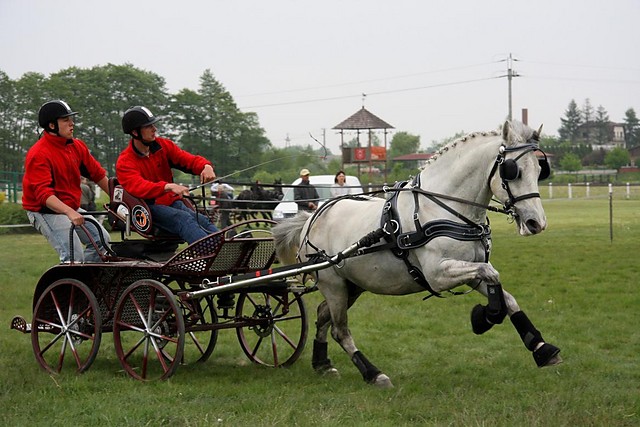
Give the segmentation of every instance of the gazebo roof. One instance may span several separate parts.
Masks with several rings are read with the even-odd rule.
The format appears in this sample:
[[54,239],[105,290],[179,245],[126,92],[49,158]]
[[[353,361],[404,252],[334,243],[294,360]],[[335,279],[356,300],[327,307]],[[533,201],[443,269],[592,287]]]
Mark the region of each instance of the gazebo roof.
[[367,110],[363,106],[360,110],[333,128],[333,129],[342,130],[348,129],[349,130],[372,129],[393,129],[395,128]]

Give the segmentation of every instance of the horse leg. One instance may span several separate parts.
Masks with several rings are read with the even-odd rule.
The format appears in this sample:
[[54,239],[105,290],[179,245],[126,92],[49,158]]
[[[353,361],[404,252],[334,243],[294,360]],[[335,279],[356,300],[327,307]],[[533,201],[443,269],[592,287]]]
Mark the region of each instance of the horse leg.
[[490,329],[493,325],[502,323],[504,317],[508,314],[511,320],[527,349],[532,352],[533,357],[538,367],[552,366],[561,363],[562,359],[559,355],[560,349],[555,346],[544,341],[541,334],[535,327],[524,312],[520,308],[513,296],[502,289],[500,284],[487,284],[482,283],[475,289],[487,297],[489,302],[486,306],[476,305],[473,309],[471,315],[471,322],[474,333],[481,334]]
[[333,366],[331,361],[328,357],[328,348],[327,337],[329,328],[331,325],[331,317],[326,300],[320,303],[317,309],[316,336],[313,343],[312,366],[315,371],[322,375],[330,375],[339,376],[338,370]]
[[[328,357],[328,348],[327,338],[328,332],[331,325],[331,314],[326,300],[320,303],[317,310],[316,335],[313,345],[312,364],[313,369],[318,373],[322,375],[332,375],[339,376],[338,370],[333,366],[331,361]],[[349,289],[348,308],[352,306],[364,290],[354,287]]]
[[347,310],[355,301],[364,290],[353,285],[348,287],[332,288],[330,293],[325,289],[320,288],[324,295],[331,315],[331,334],[334,340],[338,342],[360,372],[367,383],[375,385],[382,388],[391,388],[393,385],[388,376],[383,373],[365,357],[363,353],[357,349],[348,327]]

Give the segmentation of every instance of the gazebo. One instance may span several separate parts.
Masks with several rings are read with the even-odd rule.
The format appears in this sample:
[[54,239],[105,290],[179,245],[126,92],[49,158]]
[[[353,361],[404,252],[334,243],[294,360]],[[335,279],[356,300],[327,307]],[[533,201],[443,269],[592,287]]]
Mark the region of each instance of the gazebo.
[[[385,181],[387,170],[387,159],[386,155],[387,147],[387,135],[390,129],[394,129],[394,127],[370,112],[363,106],[361,109],[334,127],[335,130],[339,130],[341,137],[342,163],[344,169],[344,163],[354,163],[358,164],[358,172],[360,175],[360,167],[362,163],[368,163],[370,176],[372,168],[374,162],[385,162]],[[372,147],[372,136],[374,130],[382,130],[384,134],[384,147]],[[357,147],[345,147],[344,135],[345,131],[356,131]],[[368,138],[367,147],[361,147],[360,140],[360,135],[363,131],[367,132]]]

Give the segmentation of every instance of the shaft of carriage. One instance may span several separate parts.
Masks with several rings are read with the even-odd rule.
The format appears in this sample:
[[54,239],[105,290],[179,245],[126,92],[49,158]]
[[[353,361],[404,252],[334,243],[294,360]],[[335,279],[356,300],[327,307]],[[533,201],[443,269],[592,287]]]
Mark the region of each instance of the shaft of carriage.
[[361,248],[370,246],[380,240],[384,232],[381,228],[368,234],[345,249],[323,261],[312,261],[291,265],[277,269],[264,270],[249,274],[234,277],[234,276],[222,277],[212,282],[204,280],[201,285],[204,289],[193,291],[182,292],[178,294],[183,300],[197,298],[241,289],[253,285],[262,284],[277,280],[322,270],[338,264],[344,259],[357,254]]

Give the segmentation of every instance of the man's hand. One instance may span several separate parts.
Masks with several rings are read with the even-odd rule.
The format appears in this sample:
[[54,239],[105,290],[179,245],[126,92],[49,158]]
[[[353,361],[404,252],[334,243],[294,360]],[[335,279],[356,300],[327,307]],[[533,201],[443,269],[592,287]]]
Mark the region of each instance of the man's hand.
[[200,180],[201,184],[213,181],[216,177],[216,175],[211,165],[207,164],[204,168],[200,175]]
[[167,192],[172,192],[180,196],[189,196],[189,188],[175,183],[167,183],[164,188],[166,193]]
[[85,220],[83,215],[78,212],[71,209],[66,213],[66,214],[69,219],[75,226],[79,226],[85,223]]

